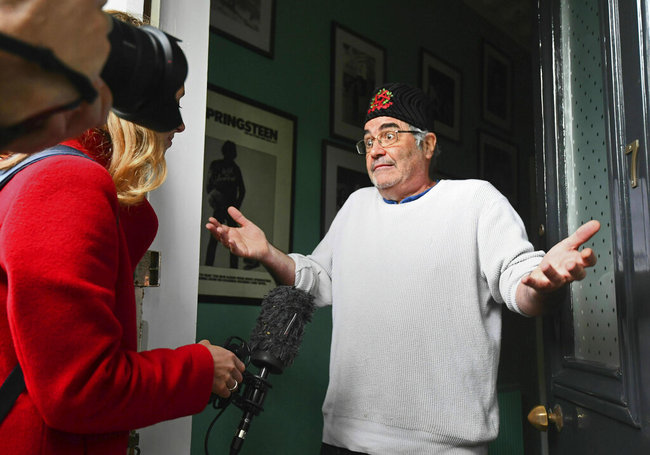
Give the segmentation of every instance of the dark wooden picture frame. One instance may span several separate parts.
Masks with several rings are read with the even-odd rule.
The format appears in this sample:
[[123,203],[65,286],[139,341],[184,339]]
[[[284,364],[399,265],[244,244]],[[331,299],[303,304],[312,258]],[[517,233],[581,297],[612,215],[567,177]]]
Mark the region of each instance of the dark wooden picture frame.
[[446,137],[456,142],[460,142],[461,126],[461,97],[462,79],[461,72],[423,48],[421,48],[420,57],[420,87],[436,106],[435,121],[435,133]]
[[513,207],[517,208],[518,200],[518,171],[517,148],[515,145],[483,131],[478,132],[479,156],[479,177],[490,182],[503,194],[507,197]]
[[356,153],[353,147],[346,147],[324,139],[322,143],[322,198],[321,237],[326,234],[336,214],[351,193],[360,188],[372,185],[366,169],[366,158]]
[[341,138],[352,141],[361,140],[365,116],[372,93],[377,86],[385,81],[386,69],[386,52],[383,47],[363,37],[335,22],[332,22],[331,37],[331,108],[330,127],[332,135]]
[[273,58],[274,52],[275,17],[276,0],[259,0],[255,1],[237,0],[210,0],[210,29],[216,33],[269,58]]
[[[272,243],[284,251],[291,251],[294,190],[294,176],[297,120],[295,116],[210,84],[207,97],[205,157],[204,161],[202,215],[201,219],[206,222],[211,215],[221,222],[233,226],[234,222],[225,215],[227,206],[238,206],[247,217],[261,228]],[[202,228],[200,248],[199,283],[199,302],[259,304],[264,296],[277,285],[272,277],[258,262],[235,257],[222,245],[215,241],[207,229]]]
[[482,113],[483,119],[500,128],[506,131],[510,130],[512,125],[513,95],[513,79],[512,60],[494,46],[487,42],[483,42],[482,63]]

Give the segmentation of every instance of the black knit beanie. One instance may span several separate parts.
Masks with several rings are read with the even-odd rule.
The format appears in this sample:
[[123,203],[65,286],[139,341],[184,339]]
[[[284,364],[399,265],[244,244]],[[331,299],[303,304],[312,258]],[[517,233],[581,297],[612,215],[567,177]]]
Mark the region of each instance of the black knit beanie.
[[434,106],[431,100],[426,96],[422,90],[402,83],[387,83],[376,89],[371,99],[365,120],[365,122],[377,117],[384,116],[396,118],[406,122],[410,125],[418,128],[432,132],[434,129]]

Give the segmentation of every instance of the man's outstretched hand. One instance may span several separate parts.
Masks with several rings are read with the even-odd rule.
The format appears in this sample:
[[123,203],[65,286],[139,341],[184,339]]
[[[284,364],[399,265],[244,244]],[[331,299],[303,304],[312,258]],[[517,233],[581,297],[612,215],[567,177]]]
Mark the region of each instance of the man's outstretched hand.
[[295,263],[289,256],[275,247],[268,241],[264,232],[255,224],[246,218],[237,208],[230,206],[227,212],[240,227],[231,227],[221,223],[211,216],[206,226],[216,240],[220,242],[234,254],[241,257],[258,260],[273,276],[277,283],[287,285],[295,285]]
[[600,230],[600,223],[594,219],[582,225],[571,235],[558,243],[548,251],[537,268],[529,275],[523,278],[517,290],[517,302],[521,310],[530,315],[536,315],[541,313],[544,296],[558,290],[567,284],[577,280],[581,280],[586,276],[587,268],[596,264],[597,260],[595,253],[591,248],[578,249]]
[[263,260],[269,253],[270,245],[264,233],[259,227],[249,220],[237,209],[231,206],[227,209],[229,214],[240,227],[232,227],[221,223],[213,217],[210,217],[205,227],[210,231],[214,238],[220,242],[234,254],[241,257],[259,260]]

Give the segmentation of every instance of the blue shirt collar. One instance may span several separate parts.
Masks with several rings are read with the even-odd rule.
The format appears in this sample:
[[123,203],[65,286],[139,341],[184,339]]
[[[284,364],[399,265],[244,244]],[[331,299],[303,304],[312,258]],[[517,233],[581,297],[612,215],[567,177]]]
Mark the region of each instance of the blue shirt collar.
[[[396,201],[390,200],[383,198],[384,202],[388,204],[402,204],[410,202],[418,199],[424,195],[432,189],[435,185],[435,184],[420,193],[410,196],[406,198],[401,201]],[[437,180],[435,183],[437,184]]]

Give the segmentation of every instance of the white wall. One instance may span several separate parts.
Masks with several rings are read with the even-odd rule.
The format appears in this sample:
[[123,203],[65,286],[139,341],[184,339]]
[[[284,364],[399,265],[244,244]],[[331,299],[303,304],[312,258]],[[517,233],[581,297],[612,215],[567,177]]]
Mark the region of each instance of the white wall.
[[[162,187],[151,194],[150,199],[158,215],[160,224],[158,235],[151,248],[161,252],[162,259],[160,288],[153,288],[145,294],[143,318],[149,323],[148,348],[165,347],[176,347],[195,342],[197,306],[200,231],[204,222],[201,217],[202,186],[209,29],[209,0],[192,0],[190,8],[188,2],[175,0],[162,0],[160,7],[160,28],[182,40],[181,46],[189,62],[189,71],[186,83],[186,94],[181,102],[183,119],[186,125],[186,132],[175,137],[173,146],[166,153],[169,170],[168,179]],[[191,417],[163,423],[140,431],[141,448],[143,454],[177,455],[190,453],[191,429]]]
[[[209,28],[209,0],[160,0],[160,29],[182,40],[181,46],[188,60],[189,66],[185,97],[181,101],[182,113],[186,129],[184,133],[176,136],[173,145],[166,154],[169,171],[167,180],[161,188],[151,193],[150,200],[158,215],[160,225],[158,234],[151,248],[160,252],[162,257],[160,288],[146,288],[144,300],[143,319],[148,323],[148,335],[143,345],[150,349],[162,347],[173,348],[195,342],[196,327],[200,233],[205,221],[201,219],[202,184],[207,77],[207,67]],[[190,454],[191,416],[139,430],[141,454],[172,455]],[[141,16],[143,0],[110,0],[105,8],[124,10]],[[157,5],[153,5],[152,10],[157,11]]]
[[141,19],[142,17],[143,8],[144,0],[108,0],[104,8],[105,9],[116,10],[126,12],[131,14]]

